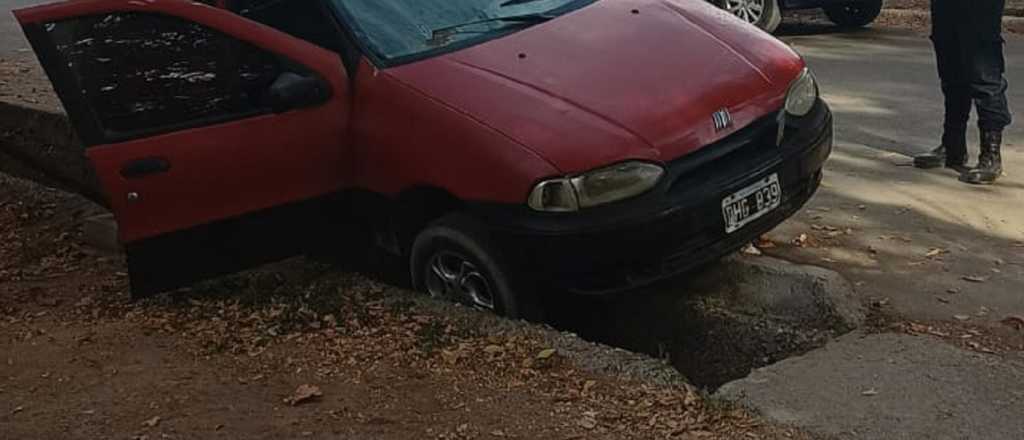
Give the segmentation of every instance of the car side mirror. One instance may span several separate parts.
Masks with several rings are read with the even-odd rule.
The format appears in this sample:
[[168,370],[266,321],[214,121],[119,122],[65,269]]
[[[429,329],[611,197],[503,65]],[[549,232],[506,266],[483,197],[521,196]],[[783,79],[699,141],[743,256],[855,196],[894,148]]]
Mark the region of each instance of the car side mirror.
[[325,102],[330,96],[329,87],[321,80],[312,76],[305,76],[291,72],[284,72],[276,78],[267,91],[264,97],[264,102],[274,113],[280,113],[295,109],[314,106]]

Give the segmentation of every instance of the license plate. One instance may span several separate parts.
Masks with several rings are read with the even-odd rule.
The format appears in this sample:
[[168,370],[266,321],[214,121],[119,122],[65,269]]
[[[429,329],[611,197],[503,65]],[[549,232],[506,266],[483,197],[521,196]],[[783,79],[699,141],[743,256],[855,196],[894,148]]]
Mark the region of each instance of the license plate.
[[781,203],[781,187],[779,181],[778,174],[773,174],[723,199],[722,207],[725,223],[726,233],[732,233],[741,229],[748,224],[769,213],[779,207]]

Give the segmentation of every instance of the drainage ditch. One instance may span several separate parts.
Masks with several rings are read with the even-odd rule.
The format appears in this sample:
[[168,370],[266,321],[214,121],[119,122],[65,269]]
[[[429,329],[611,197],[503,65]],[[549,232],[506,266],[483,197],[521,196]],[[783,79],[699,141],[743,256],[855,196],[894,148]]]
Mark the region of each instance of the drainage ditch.
[[[713,393],[724,384],[746,377],[754,370],[824,346],[828,341],[864,325],[866,314],[850,283],[836,272],[818,267],[801,265],[769,257],[734,256],[704,267],[685,277],[614,297],[599,297],[562,294],[549,296],[547,324],[559,330],[576,334],[585,340],[648,355],[668,361],[694,385]],[[354,270],[389,284],[408,287],[407,269],[403,262],[371,252],[376,258],[361,255],[348,260],[344,270]]]
[[[834,272],[763,257],[735,257],[707,267],[688,279],[666,283],[626,295],[610,298],[560,296],[553,304],[549,323],[558,329],[575,333],[587,340],[667,359],[694,384],[712,391],[726,383],[746,376],[753,370],[820,347],[831,338],[852,330],[864,322],[864,314],[848,282]],[[0,103],[0,159],[0,170],[102,200],[95,195],[95,178],[88,170],[73,135],[62,116]],[[50,163],[52,169],[39,166]]]
[[745,377],[753,370],[821,347],[830,339],[853,330],[864,322],[865,315],[849,283],[837,273],[816,267],[802,266],[766,257],[735,257],[707,267],[689,279],[670,282],[615,298],[566,297],[553,306],[551,324],[561,330],[572,332],[588,340],[666,359],[695,385],[712,392],[725,383]]

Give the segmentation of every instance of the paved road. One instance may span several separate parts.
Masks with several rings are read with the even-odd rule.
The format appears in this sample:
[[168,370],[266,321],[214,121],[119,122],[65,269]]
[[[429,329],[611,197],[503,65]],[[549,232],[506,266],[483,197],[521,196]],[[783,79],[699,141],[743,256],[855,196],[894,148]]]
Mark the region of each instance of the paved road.
[[[818,238],[816,245],[794,251],[794,255],[836,268],[862,283],[870,295],[889,298],[896,311],[905,316],[925,320],[948,320],[954,315],[971,315],[973,321],[994,322],[1010,314],[1024,315],[1024,135],[1024,122],[1011,127],[1006,134],[1007,175],[998,186],[982,188],[961,184],[950,170],[922,172],[909,167],[909,155],[926,151],[937,144],[942,118],[942,104],[929,41],[919,34],[867,31],[849,34],[802,36],[785,38],[808,58],[836,115],[837,146],[824,187],[807,212],[778,230],[772,237],[785,242],[802,233]],[[1007,48],[1011,105],[1024,105],[1024,39],[1010,38]],[[814,231],[825,226],[850,229],[853,234],[830,238],[828,231]],[[963,277],[980,277],[984,283],[969,283]],[[977,135],[972,132],[970,139],[975,146]]]

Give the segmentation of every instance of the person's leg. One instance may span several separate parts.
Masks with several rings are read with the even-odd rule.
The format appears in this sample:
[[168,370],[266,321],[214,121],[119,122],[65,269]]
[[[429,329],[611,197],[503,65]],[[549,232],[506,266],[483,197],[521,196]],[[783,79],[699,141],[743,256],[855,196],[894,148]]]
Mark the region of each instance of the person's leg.
[[1006,91],[1008,86],[1005,77],[1005,61],[1003,52],[1002,21],[1005,0],[972,0],[970,18],[974,38],[967,42],[971,50],[970,92],[977,108],[981,135],[980,154],[977,166],[964,174],[964,180],[970,183],[985,184],[994,182],[1002,175],[1001,153],[1002,135],[1003,129],[1011,123],[1012,119],[1007,100]]
[[935,50],[937,66],[945,102],[945,113],[941,143],[937,148],[926,154],[919,155],[914,158],[914,165],[920,168],[934,168],[945,166],[961,170],[965,169],[967,158],[966,131],[971,109],[970,81],[965,54],[960,44],[958,20],[962,18],[961,12],[963,8],[959,1],[933,0],[931,4],[932,22],[932,38]]

